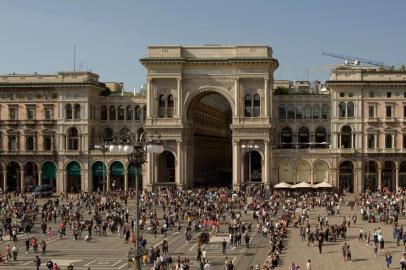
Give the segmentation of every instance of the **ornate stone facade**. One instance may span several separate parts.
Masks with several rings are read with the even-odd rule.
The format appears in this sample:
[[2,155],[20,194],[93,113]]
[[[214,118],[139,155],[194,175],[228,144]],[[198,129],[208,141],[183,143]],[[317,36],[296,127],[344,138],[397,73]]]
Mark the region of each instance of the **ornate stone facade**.
[[121,135],[131,133],[137,139],[142,131],[159,132],[165,151],[159,155],[148,154],[142,177],[143,188],[175,187],[186,188],[211,185],[240,187],[247,184],[271,186],[279,182],[328,182],[341,189],[357,192],[367,189],[406,187],[406,102],[406,73],[368,68],[346,67],[333,70],[331,79],[326,84],[328,91],[321,94],[300,94],[274,95],[274,86],[290,85],[285,81],[275,82],[273,74],[279,63],[272,56],[272,49],[267,46],[150,46],[147,57],[140,60],[147,70],[146,90],[141,95],[122,92],[122,84],[99,82],[98,75],[87,72],[62,72],[55,75],[15,74],[0,76],[0,188],[14,191],[27,190],[41,183],[51,184],[57,192],[127,189],[135,187],[135,170],[128,165],[127,157],[94,149],[94,145],[115,142]]

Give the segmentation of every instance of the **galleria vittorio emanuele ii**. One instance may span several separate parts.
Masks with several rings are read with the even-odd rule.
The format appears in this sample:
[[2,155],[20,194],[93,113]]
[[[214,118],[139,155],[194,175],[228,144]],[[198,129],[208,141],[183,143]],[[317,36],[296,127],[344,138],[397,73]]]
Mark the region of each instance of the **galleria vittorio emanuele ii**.
[[305,183],[316,185],[324,182],[339,189],[359,193],[366,189],[387,188],[393,189],[406,186],[406,121],[405,87],[406,73],[402,70],[382,70],[376,67],[341,65],[331,71],[331,78],[323,84],[275,79],[273,74],[280,64],[272,55],[272,47],[262,45],[212,46],[176,46],[148,46],[146,57],[140,60],[147,73],[145,86],[140,93],[125,92],[122,83],[105,82],[96,74],[89,72],[59,72],[55,74],[13,74],[0,76],[1,102],[1,137],[2,154],[0,159],[2,179],[1,187],[10,191],[25,190],[39,184],[51,184],[57,192],[67,191],[126,190],[134,187],[135,169],[128,164],[127,155],[95,147],[117,142],[123,134],[131,134],[136,138],[144,131],[159,133],[164,152],[157,154],[149,154],[142,172],[142,186],[150,190],[161,187],[176,187],[182,189],[195,187],[226,186],[237,188],[252,186],[272,187],[281,182],[292,184]]

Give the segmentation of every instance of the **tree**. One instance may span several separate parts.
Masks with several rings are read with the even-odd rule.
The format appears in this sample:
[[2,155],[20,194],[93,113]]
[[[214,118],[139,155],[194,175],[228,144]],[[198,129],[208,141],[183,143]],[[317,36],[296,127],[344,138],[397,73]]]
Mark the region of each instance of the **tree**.
[[289,91],[287,87],[279,86],[275,89],[274,94],[277,95],[288,95],[289,93]]

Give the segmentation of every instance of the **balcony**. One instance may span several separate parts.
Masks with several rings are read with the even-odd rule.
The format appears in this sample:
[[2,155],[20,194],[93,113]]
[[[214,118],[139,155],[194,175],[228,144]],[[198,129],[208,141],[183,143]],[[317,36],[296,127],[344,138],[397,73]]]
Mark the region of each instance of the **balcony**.
[[355,149],[351,148],[339,148],[341,149],[337,149],[337,153],[344,154],[354,154],[356,152]]

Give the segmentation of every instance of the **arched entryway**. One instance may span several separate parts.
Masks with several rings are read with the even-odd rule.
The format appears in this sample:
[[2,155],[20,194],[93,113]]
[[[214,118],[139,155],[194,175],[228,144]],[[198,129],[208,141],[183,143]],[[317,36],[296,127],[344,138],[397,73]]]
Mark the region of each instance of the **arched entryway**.
[[278,182],[296,183],[294,182],[296,182],[294,178],[294,170],[292,165],[289,161],[285,160],[283,161],[281,161],[278,166]]
[[32,192],[34,189],[38,184],[38,166],[34,162],[30,161],[24,165],[24,191],[27,192]]
[[327,162],[320,160],[318,161],[316,161],[314,165],[314,178],[313,180],[314,184],[324,182],[329,182],[328,176],[329,166]]
[[342,191],[346,191],[351,193],[354,192],[354,171],[353,173],[354,166],[352,162],[350,161],[344,161],[340,163],[339,168],[339,189]]
[[370,160],[371,161],[367,161],[364,168],[364,185],[363,189],[365,190],[376,191],[378,187],[378,165],[376,161]]
[[72,161],[67,165],[66,170],[66,180],[67,178],[66,187],[68,192],[72,193],[76,193],[81,191],[81,167],[79,163],[75,161]]
[[192,146],[188,148],[187,155],[191,158],[186,158],[187,162],[194,162],[189,167],[188,163],[184,164],[190,168],[187,176],[192,178],[194,186],[232,186],[232,133],[230,127],[232,120],[232,109],[228,100],[223,95],[213,91],[206,91],[196,95],[191,101],[187,111],[187,117],[188,129],[192,133],[191,136],[193,141]]
[[12,161],[8,163],[7,168],[7,190],[10,192],[15,191],[20,192],[21,190],[21,175],[20,171],[21,169],[20,164],[14,161]]
[[50,161],[46,161],[42,166],[42,184],[44,184],[52,186],[54,191],[56,190],[56,166],[54,162]]
[[399,169],[399,187],[404,188],[406,188],[406,161],[402,161],[400,164]]
[[311,172],[311,168],[308,162],[301,160],[303,161],[300,161],[297,167],[297,182],[311,182],[310,178]]
[[96,161],[92,166],[92,190],[95,191],[104,191],[103,186],[105,183],[105,181],[107,173],[107,169],[105,165],[104,165],[102,161]]
[[158,177],[157,182],[160,183],[174,183],[175,181],[175,158],[174,154],[169,151],[164,151],[159,155],[158,160]]
[[119,161],[114,161],[110,166],[110,180],[111,190],[124,190],[124,164]]
[[128,189],[131,190],[135,190],[136,186],[136,175],[138,175],[139,189],[140,190],[144,189],[143,188],[143,180],[142,169],[138,171],[134,165],[129,165],[128,170]]
[[[262,182],[262,158],[259,152],[257,151],[250,151],[246,153],[245,152],[244,163],[244,177],[243,181],[247,183],[251,182],[255,182],[259,183]],[[251,156],[251,162],[250,159],[250,154]],[[250,173],[251,171],[251,175],[250,177]]]
[[382,188],[387,188],[391,190],[395,190],[396,186],[395,177],[395,173],[396,167],[394,162],[392,161],[384,161],[382,167],[381,176],[382,184]]

